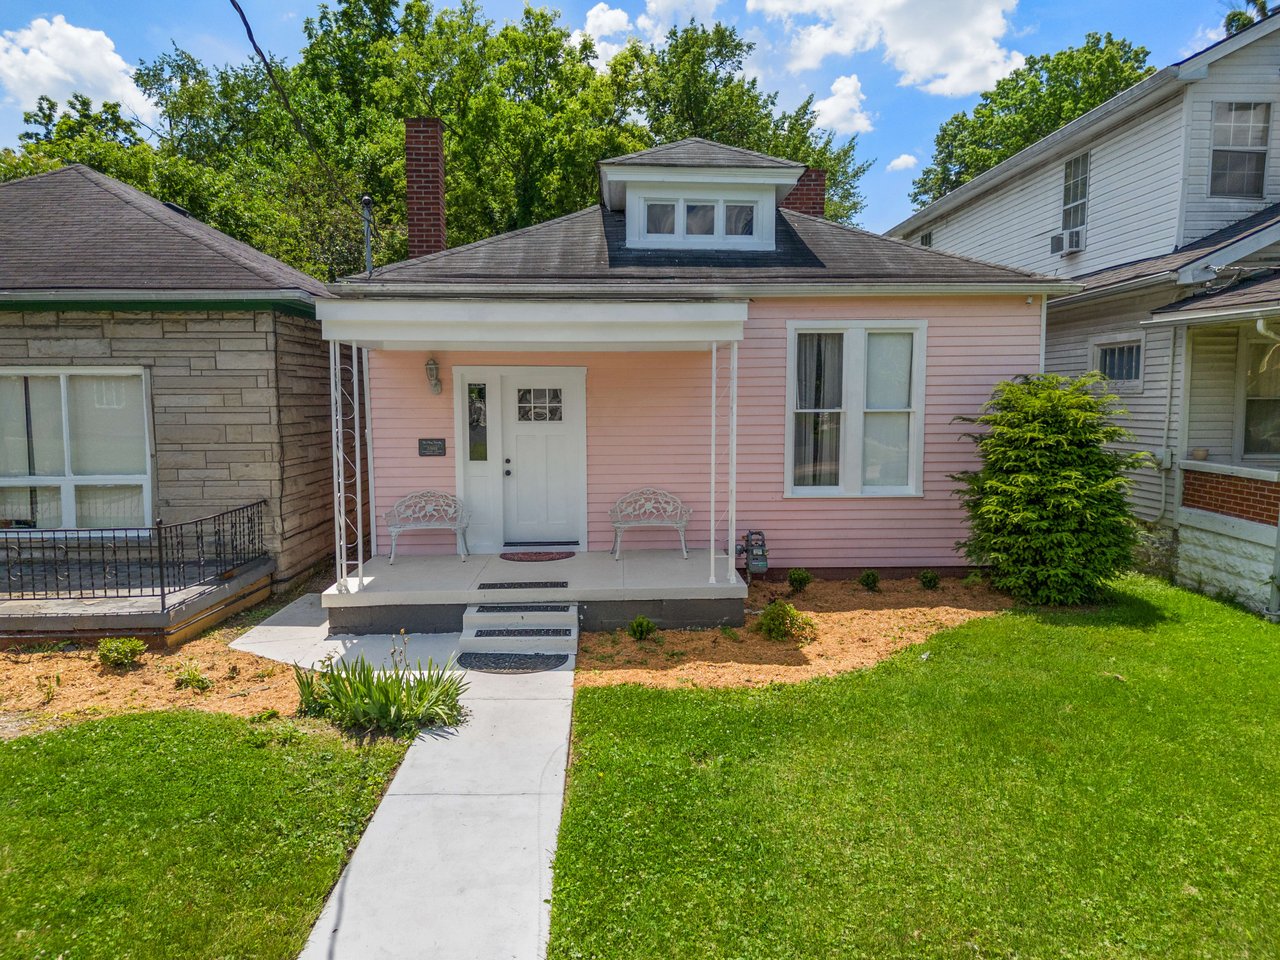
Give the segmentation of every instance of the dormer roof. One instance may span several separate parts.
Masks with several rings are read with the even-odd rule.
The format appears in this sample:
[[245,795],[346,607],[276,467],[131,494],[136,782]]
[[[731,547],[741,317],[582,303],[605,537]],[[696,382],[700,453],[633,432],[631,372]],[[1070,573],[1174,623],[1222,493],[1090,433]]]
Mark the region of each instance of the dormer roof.
[[752,169],[793,169],[803,172],[804,164],[696,137],[688,138],[599,162],[600,167],[617,166],[696,167],[730,167]]

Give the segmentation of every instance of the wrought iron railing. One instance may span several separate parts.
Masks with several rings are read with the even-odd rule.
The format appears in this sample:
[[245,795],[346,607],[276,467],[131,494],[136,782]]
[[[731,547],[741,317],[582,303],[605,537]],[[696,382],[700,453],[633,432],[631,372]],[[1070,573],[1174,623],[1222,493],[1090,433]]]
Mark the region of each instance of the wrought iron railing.
[[57,530],[0,529],[0,599],[159,597],[161,610],[165,610],[175,594],[228,579],[239,568],[266,556],[263,534],[265,500],[210,516],[174,524],[155,523],[155,527]]

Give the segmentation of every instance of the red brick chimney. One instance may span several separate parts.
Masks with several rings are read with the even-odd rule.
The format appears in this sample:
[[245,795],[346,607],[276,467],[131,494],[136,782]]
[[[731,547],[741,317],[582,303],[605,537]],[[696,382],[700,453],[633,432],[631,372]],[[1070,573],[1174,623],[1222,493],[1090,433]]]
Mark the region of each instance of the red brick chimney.
[[789,194],[781,201],[780,206],[805,214],[821,218],[825,216],[826,182],[826,170],[807,167]]
[[406,194],[409,258],[417,258],[446,249],[445,189],[443,126],[440,118],[406,118],[405,125]]

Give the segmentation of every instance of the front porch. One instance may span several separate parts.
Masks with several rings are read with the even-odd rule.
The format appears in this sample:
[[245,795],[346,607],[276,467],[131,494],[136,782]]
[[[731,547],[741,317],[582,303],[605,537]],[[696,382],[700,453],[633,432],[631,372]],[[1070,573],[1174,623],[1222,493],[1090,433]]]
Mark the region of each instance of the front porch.
[[714,560],[715,582],[709,582],[713,561],[707,549],[691,549],[687,561],[678,550],[634,550],[615,561],[607,551],[580,552],[564,560],[532,563],[502,560],[498,555],[474,555],[464,563],[456,556],[398,556],[393,566],[381,555],[363,562],[363,586],[353,577],[326,590],[321,599],[333,634],[442,633],[462,631],[465,608],[476,604],[577,603],[582,630],[619,629],[641,614],[667,629],[742,624],[747,587],[726,555],[720,554]]

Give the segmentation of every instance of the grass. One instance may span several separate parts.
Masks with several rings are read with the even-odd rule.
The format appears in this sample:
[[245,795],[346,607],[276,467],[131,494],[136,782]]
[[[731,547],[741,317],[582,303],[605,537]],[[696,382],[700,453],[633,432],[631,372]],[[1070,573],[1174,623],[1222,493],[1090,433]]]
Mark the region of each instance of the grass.
[[1280,629],[1238,610],[1152,580],[1132,576],[1118,583],[1112,603],[1089,611],[1009,613],[951,629],[865,673],[755,690],[659,690],[629,686],[582,689],[576,697],[574,759],[556,860],[551,958],[1108,958],[1238,958],[1280,955],[1280,748]]
[[324,900],[407,746],[386,738],[359,745],[317,722],[257,722],[220,714],[173,711],[117,716],[0,744],[0,958],[294,958],[302,947]]

